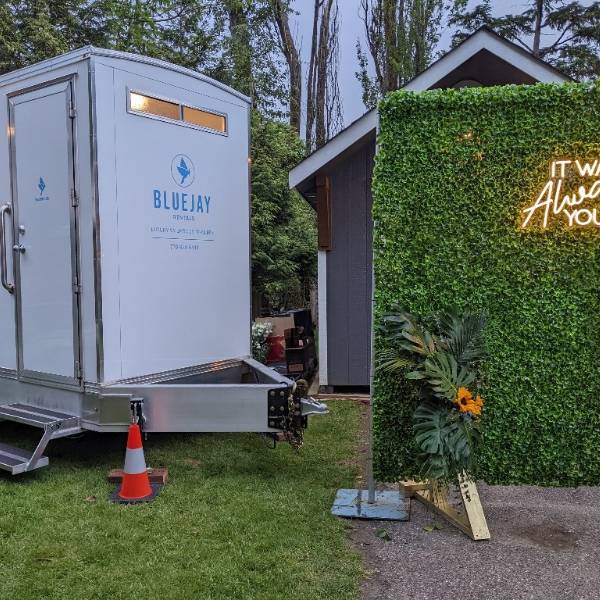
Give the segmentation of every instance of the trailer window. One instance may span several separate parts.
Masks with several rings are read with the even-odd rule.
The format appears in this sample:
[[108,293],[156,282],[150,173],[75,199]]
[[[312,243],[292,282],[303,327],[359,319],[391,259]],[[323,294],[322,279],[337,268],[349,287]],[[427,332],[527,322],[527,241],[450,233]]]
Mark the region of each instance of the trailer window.
[[222,134],[227,134],[227,119],[226,115],[195,107],[190,106],[174,101],[165,100],[147,95],[139,92],[129,91],[129,110],[138,114],[142,113],[146,115],[165,118],[178,122],[180,124],[194,127],[198,127]]
[[225,116],[186,106],[183,106],[183,120],[194,125],[210,129],[224,133],[226,130],[226,121]]
[[130,104],[131,110],[135,111],[142,112],[173,119],[180,119],[180,108],[178,104],[169,102],[148,96],[133,92],[130,92]]

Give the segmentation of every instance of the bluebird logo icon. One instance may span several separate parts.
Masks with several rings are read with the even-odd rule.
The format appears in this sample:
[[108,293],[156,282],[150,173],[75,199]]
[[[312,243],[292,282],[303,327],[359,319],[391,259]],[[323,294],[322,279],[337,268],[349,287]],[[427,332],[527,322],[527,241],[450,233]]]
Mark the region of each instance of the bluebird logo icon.
[[184,159],[185,158],[180,158],[180,163],[177,169],[182,178],[180,184],[184,185],[185,180],[191,173]]
[[[155,209],[173,211],[172,220],[195,221],[201,214],[209,215],[212,207],[210,195],[201,194],[201,190],[194,188],[186,191],[178,190],[178,191],[155,188],[152,193],[152,204]],[[171,167],[171,176],[179,188],[188,188],[195,182],[195,166],[189,156],[182,154],[178,154],[172,158]],[[178,214],[180,213],[194,213],[192,214]]]
[[43,178],[44,177],[39,177],[39,180],[37,186],[40,194],[39,196],[34,198],[36,202],[45,202],[49,200],[49,196],[43,194],[47,186]]
[[173,179],[177,185],[183,188],[189,187],[194,182],[195,176],[195,168],[191,159],[187,155],[179,154],[172,159],[171,172]]

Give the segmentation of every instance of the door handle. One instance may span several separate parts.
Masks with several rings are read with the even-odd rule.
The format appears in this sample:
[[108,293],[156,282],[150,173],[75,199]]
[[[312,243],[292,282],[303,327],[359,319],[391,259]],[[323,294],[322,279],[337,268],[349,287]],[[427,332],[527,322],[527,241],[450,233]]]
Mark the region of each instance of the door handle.
[[27,252],[25,246],[21,244],[18,244],[13,246],[13,251],[23,253]]
[[0,281],[3,287],[10,293],[14,293],[14,284],[8,282],[7,254],[6,251],[6,236],[5,215],[10,215],[12,212],[12,205],[9,203],[0,206]]

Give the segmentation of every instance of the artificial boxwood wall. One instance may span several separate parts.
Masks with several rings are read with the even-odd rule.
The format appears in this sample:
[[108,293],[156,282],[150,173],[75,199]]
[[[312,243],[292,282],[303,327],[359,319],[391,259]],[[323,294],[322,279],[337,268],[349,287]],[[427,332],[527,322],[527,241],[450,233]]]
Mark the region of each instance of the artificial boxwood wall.
[[[477,475],[491,483],[571,484],[600,484],[600,227],[568,228],[560,217],[552,218],[544,231],[537,218],[535,227],[522,230],[523,209],[532,204],[548,178],[550,160],[558,158],[600,159],[600,86],[592,84],[533,85],[422,92],[394,92],[380,104],[380,134],[374,181],[376,320],[396,303],[420,316],[451,307],[485,310],[489,316],[486,338],[488,356],[485,375],[484,444]],[[374,411],[375,465],[377,476],[386,481],[414,473],[411,421],[415,394],[410,385],[378,372],[376,379]],[[599,198],[584,205],[597,207],[600,219]]]

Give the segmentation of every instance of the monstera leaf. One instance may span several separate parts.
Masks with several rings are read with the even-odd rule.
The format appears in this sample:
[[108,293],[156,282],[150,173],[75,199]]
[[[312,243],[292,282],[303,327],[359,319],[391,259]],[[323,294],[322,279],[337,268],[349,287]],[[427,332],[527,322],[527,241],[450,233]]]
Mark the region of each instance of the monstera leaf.
[[414,414],[413,424],[415,440],[420,452],[421,476],[430,479],[446,479],[471,470],[474,453],[480,441],[479,419],[470,412],[462,412],[453,404],[461,387],[473,391],[477,386],[477,361],[482,357],[484,350],[482,333],[485,323],[485,316],[467,312],[462,314],[452,311],[428,318],[427,322],[434,322],[437,326],[434,334],[418,322],[416,317],[399,308],[392,313],[384,316],[380,330],[384,343],[378,354],[378,365],[382,370],[400,374],[403,378],[420,382],[414,389],[420,396],[419,404]]
[[440,455],[444,454],[446,446],[446,440],[450,432],[449,411],[445,408],[429,402],[426,402],[418,406],[414,414],[414,424],[413,428],[415,435],[415,440],[422,451],[427,454],[434,455]]
[[473,455],[475,449],[480,440],[480,431],[476,422],[468,418],[464,418],[451,411],[445,406],[430,402],[424,402],[417,407],[413,417],[413,428],[417,445],[420,451],[421,474],[424,478],[437,479],[449,479],[463,472],[469,473],[472,469]]
[[464,367],[459,366],[453,355],[444,351],[440,351],[430,358],[425,360],[423,366],[424,375],[435,396],[441,399],[445,399],[451,402],[455,399],[459,387],[468,387],[475,379],[475,373],[471,372]]

